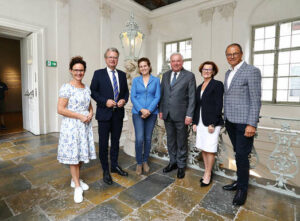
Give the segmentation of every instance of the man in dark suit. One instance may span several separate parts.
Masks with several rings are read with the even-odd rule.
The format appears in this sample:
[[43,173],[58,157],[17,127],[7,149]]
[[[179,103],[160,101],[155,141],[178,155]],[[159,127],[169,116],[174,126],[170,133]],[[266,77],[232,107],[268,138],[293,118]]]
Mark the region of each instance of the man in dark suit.
[[196,83],[194,74],[188,71],[183,68],[183,56],[179,53],[175,53],[170,56],[170,62],[172,70],[164,73],[161,84],[161,99],[159,107],[159,117],[164,120],[167,136],[167,143],[170,160],[169,165],[162,170],[166,173],[178,168],[177,175],[178,179],[184,178],[185,174],[185,170],[188,151],[187,142],[187,126],[191,124],[195,106],[195,97]]
[[249,176],[249,158],[248,158],[253,146],[254,137],[259,119],[259,115],[261,106],[261,74],[259,69],[251,65],[242,60],[243,52],[241,46],[235,43],[230,45],[226,49],[226,54],[227,60],[231,67],[226,73],[224,87],[225,91],[224,96],[224,113],[225,125],[235,152],[235,156],[237,168],[237,181],[223,187],[224,190],[236,191],[233,201],[233,205],[242,205],[246,202]]
[[107,67],[103,69],[97,70],[94,73],[90,88],[91,88],[91,96],[97,103],[96,118],[98,121],[99,145],[99,156],[103,171],[103,181],[111,186],[112,182],[112,179],[110,175],[108,161],[108,139],[110,133],[111,139],[110,155],[111,167],[111,173],[117,173],[122,176],[128,176],[128,173],[122,170],[122,169],[118,164],[119,142],[123,125],[124,111],[124,105],[127,103],[129,95],[126,74],[120,70],[115,69],[118,63],[119,53],[116,48],[108,48],[105,53],[104,56]]

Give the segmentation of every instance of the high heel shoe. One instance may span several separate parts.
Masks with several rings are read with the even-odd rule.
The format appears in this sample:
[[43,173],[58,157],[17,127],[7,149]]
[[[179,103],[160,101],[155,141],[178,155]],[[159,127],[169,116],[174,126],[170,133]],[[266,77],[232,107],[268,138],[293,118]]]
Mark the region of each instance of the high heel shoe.
[[203,179],[199,181],[201,182],[201,187],[205,187],[210,185],[211,182],[213,177],[213,173],[211,171],[211,175],[209,183],[203,183]]

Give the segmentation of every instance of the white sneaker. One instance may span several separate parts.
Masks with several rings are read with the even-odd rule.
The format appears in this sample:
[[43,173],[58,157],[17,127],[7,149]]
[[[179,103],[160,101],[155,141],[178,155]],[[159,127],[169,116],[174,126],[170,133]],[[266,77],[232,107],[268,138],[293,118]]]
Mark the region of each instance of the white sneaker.
[[74,202],[77,203],[81,203],[83,200],[83,189],[80,187],[76,187],[74,191]]
[[[85,191],[89,189],[89,186],[80,179],[80,185],[84,191]],[[73,179],[71,179],[71,184],[69,185],[73,188],[75,188],[75,181],[74,183]]]

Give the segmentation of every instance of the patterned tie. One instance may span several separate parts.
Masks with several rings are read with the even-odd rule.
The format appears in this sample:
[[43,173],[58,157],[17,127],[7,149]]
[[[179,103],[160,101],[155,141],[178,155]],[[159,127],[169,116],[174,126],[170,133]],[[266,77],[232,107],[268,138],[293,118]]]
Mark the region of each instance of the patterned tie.
[[114,98],[115,103],[116,101],[117,103],[119,93],[117,80],[115,75],[115,71],[113,70],[112,69],[113,83]]
[[171,82],[171,86],[173,86],[176,80],[177,72],[175,72],[173,78]]

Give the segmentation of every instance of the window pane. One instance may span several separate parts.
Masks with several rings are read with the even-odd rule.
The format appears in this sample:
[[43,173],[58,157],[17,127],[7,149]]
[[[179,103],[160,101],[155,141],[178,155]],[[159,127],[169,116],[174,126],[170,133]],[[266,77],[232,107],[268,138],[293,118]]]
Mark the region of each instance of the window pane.
[[271,26],[269,26],[265,28],[265,38],[274,38],[275,36],[275,25]]
[[288,90],[277,90],[277,95],[276,100],[279,102],[286,102],[287,100],[288,94]]
[[271,50],[275,48],[275,38],[270,38],[272,39],[266,39],[265,42],[265,48],[263,49],[267,50]]
[[288,64],[290,60],[290,52],[279,52],[279,55],[278,64]]
[[256,51],[260,51],[264,49],[264,40],[256,40],[255,43],[254,50]]
[[291,43],[291,36],[283,36],[285,37],[280,37],[279,47],[280,49],[282,48],[286,48],[290,47]]
[[296,50],[298,51],[291,51],[291,63],[300,63],[300,50]]
[[264,39],[264,28],[259,28],[255,29],[255,40],[260,39]]
[[300,93],[300,78],[298,77],[292,77],[294,78],[290,78],[290,89],[288,94],[289,96],[289,100],[292,101],[299,101]]
[[262,78],[262,89],[266,90],[267,89],[273,89],[273,78]]
[[262,95],[261,100],[266,101],[272,101],[272,90],[262,90]]
[[285,24],[281,24],[280,27],[280,36],[289,35],[291,35],[291,23],[283,23]]
[[191,49],[192,47],[192,42],[193,41],[189,40],[187,41],[186,42],[186,49]]
[[184,69],[185,69],[189,71],[191,71],[191,61],[185,61],[183,65]]
[[293,36],[295,34],[300,34],[300,21],[296,21],[292,23],[292,32]]
[[300,34],[296,35],[293,35],[292,38],[292,47],[295,47],[300,46]]
[[274,53],[267,53],[269,54],[264,54],[264,65],[273,65],[274,63]]
[[289,82],[289,78],[278,78],[277,81],[277,89],[280,90],[287,90],[288,88]]
[[289,76],[289,64],[282,64],[284,65],[280,64],[282,65],[278,65],[278,76]]
[[300,64],[291,64],[290,75],[291,76],[300,76]]
[[274,74],[274,66],[272,65],[266,65],[268,66],[264,66],[264,70],[262,74],[263,77],[272,77]]
[[259,66],[255,66],[259,69],[260,69],[262,77],[264,74],[263,75],[264,70],[264,66],[257,65]]
[[254,57],[254,65],[256,65],[254,66],[263,65],[263,54],[255,54]]

